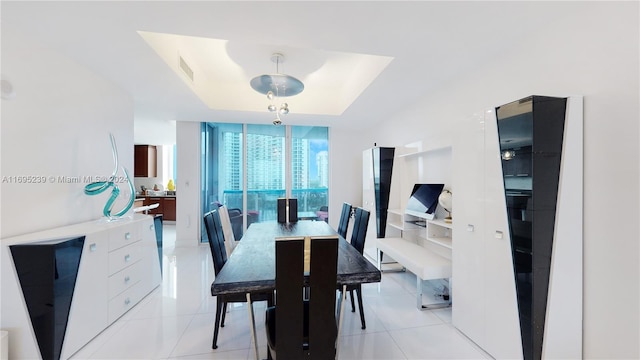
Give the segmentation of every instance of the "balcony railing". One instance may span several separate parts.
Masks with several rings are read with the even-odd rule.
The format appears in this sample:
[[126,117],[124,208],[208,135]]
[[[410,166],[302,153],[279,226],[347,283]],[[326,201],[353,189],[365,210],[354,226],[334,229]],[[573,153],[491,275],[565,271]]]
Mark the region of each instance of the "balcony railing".
[[[247,212],[251,214],[257,214],[257,222],[277,220],[277,199],[285,196],[285,189],[277,189],[275,190],[247,190]],[[292,197],[298,199],[298,212],[316,212],[323,206],[328,205],[328,188],[307,188],[305,189],[296,189],[292,190]],[[229,208],[237,208],[242,209],[242,202],[243,190],[224,190],[222,198],[224,203]]]

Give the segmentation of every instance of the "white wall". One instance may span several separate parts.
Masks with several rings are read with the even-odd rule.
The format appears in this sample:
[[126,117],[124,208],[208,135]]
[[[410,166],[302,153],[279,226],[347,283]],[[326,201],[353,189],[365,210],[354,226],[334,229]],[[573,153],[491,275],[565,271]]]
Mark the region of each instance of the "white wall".
[[[374,143],[368,140],[369,136],[366,136],[359,130],[350,129],[348,130],[329,128],[329,174],[330,178],[329,189],[329,222],[334,228],[337,227],[343,203],[347,202],[355,206],[362,206],[362,151],[366,149],[374,146]],[[384,144],[377,144],[380,146],[387,146]]]
[[[2,77],[11,81],[16,91],[16,97],[10,100],[3,99],[1,105],[1,175],[4,180],[1,186],[1,238],[101,218],[104,204],[111,192],[89,197],[83,193],[86,182],[83,177],[110,176],[114,168],[109,133],[113,133],[116,139],[120,166],[125,166],[133,177],[133,102],[130,96],[115,86],[62,55],[42,46],[33,40],[13,32],[3,25],[2,32]],[[10,183],[13,176],[33,176],[44,177],[46,183]],[[57,177],[81,177],[80,183],[65,183]],[[124,188],[121,193],[125,197],[128,193]],[[116,205],[115,211],[123,208]]]
[[197,246],[200,242],[200,225],[203,214],[201,214],[201,188],[200,165],[201,164],[200,123],[196,122],[188,122],[178,122],[176,128],[176,151],[177,179],[175,179],[176,189],[178,195],[176,199],[176,246]]
[[471,73],[460,74],[459,79],[427,96],[413,107],[377,129],[377,133],[397,145],[438,136],[455,136],[455,127],[475,112],[501,105],[531,95],[584,95],[584,358],[639,358],[640,289],[639,206],[640,193],[639,162],[639,53],[640,33],[638,2],[587,2],[565,22],[542,28],[532,38],[524,38],[512,48],[495,49],[499,57],[489,63],[481,64]]

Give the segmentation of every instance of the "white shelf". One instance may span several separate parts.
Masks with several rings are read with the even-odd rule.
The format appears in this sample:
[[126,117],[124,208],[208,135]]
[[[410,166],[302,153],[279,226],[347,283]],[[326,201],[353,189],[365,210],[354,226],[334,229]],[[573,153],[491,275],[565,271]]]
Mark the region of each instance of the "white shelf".
[[427,237],[427,240],[452,250],[452,241],[451,237]]
[[432,214],[428,214],[415,211],[407,210],[406,209],[403,215],[407,215],[427,220],[432,220],[430,219],[434,216]]
[[426,239],[431,242],[449,249],[452,249],[452,234],[453,224],[445,222],[443,219],[434,219],[432,220],[427,220],[427,234]]
[[419,183],[444,183],[446,188],[450,189],[450,171],[453,148],[451,139],[445,136],[416,142],[396,148],[390,199],[391,208],[387,210],[387,237],[399,237],[407,241],[415,243],[448,259],[452,259],[452,243],[453,225],[444,221],[445,212],[437,210],[435,214],[406,210],[407,202],[410,197],[412,188]]
[[[445,222],[444,219],[426,219],[425,218],[426,214],[418,213],[396,209],[389,209],[388,212],[389,215],[387,225],[392,228],[399,230],[404,238],[408,231],[412,232],[409,238],[420,239],[427,241],[450,250],[452,249],[452,234],[453,224]],[[425,220],[423,225],[414,224],[412,221],[421,219]]]
[[453,225],[454,224],[445,222],[443,219],[435,219],[431,220],[427,220],[427,222],[432,224],[450,229],[453,229]]
[[387,225],[392,227],[401,231],[403,231],[405,230],[404,225],[404,223],[400,223],[388,221],[387,224]]
[[413,149],[412,148],[410,152],[403,154],[398,155],[396,156],[400,158],[417,156],[424,155],[430,152],[447,149],[452,147],[449,142],[444,142],[441,144],[435,144],[432,146],[423,150]]

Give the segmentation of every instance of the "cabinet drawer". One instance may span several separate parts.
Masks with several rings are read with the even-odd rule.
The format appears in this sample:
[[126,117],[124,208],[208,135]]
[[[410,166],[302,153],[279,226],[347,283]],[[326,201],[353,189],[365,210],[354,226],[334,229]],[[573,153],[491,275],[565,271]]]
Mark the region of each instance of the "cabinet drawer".
[[109,277],[108,294],[110,300],[127,289],[138,283],[141,279],[141,267],[142,261],[137,261],[137,262],[128,267],[125,268]]
[[141,244],[143,244],[139,241],[133,244],[119,249],[109,253],[109,275],[115,274],[117,272],[137,262],[141,259]]
[[108,320],[110,324],[112,323],[133,307],[142,299],[143,293],[139,284],[135,284],[126,290],[109,301],[108,309]]
[[110,232],[109,237],[109,251],[115,250],[140,240],[140,224],[133,224],[120,227]]

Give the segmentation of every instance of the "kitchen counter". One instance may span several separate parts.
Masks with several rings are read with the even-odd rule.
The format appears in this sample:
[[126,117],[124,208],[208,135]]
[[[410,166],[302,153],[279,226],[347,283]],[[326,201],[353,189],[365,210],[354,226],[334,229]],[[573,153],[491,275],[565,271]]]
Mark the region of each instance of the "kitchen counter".
[[177,196],[175,195],[166,195],[162,194],[164,195],[136,195],[136,199],[140,199],[161,197],[171,197],[175,198]]
[[148,210],[148,214],[153,214],[151,215],[159,214],[163,214],[163,220],[170,221],[176,221],[176,203],[177,199],[176,195],[168,195],[162,194],[160,195],[137,195],[135,200],[137,204],[135,205],[136,207],[152,205],[157,203],[158,205],[156,208]]

